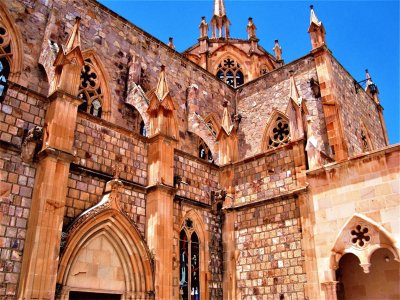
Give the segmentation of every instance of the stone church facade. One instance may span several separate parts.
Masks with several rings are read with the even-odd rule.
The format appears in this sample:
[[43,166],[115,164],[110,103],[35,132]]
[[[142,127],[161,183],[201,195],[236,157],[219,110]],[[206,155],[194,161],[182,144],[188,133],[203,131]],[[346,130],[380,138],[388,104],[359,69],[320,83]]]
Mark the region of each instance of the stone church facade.
[[396,299],[400,298],[399,283],[400,228],[399,219],[399,145],[389,145],[377,87],[366,72],[366,89],[362,88],[335,58],[326,45],[325,28],[311,7],[308,32],[311,40],[310,52],[290,63],[283,62],[281,46],[276,40],[273,55],[259,45],[255,23],[250,17],[247,25],[248,39],[232,39],[229,34],[230,23],[223,0],[214,0],[214,14],[209,21],[201,19],[198,43],[182,53],[175,52],[172,40],[166,45],[95,1],[58,1],[1,0],[0,5],[0,140],[1,144],[0,231],[0,299],[348,299]]

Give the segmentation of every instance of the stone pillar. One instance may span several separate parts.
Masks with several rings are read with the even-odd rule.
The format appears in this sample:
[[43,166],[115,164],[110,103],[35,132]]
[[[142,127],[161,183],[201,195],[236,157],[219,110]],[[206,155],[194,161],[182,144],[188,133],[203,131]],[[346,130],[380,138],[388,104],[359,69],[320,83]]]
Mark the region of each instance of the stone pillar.
[[338,102],[337,92],[335,88],[333,73],[333,69],[331,59],[331,55],[328,49],[324,46],[313,51],[315,59],[317,73],[320,86],[321,96],[327,131],[328,140],[332,154],[335,160],[338,161],[348,158],[348,152],[344,134],[344,130],[340,114],[340,105]]
[[174,156],[174,149],[176,146],[176,141],[166,136],[159,134],[151,138],[149,142],[148,160],[149,164],[149,185],[146,208],[146,238],[150,251],[153,253],[155,261],[155,299],[173,299],[172,265],[173,257],[173,199],[175,191],[173,184]]
[[328,300],[337,300],[337,281],[332,281],[330,282],[324,282],[322,283],[322,287],[325,293],[325,299]]
[[55,70],[55,77],[52,83],[53,92],[49,97],[50,103],[46,112],[43,141],[43,147],[39,155],[39,160],[32,198],[32,205],[30,213],[23,257],[18,295],[18,299],[54,299],[59,256],[61,235],[69,172],[69,166],[73,156],[73,146],[78,106],[82,102],[77,97],[79,86],[81,69],[84,63],[80,49],[79,18],[77,18],[75,26],[67,43],[66,50],[60,49],[54,62]]

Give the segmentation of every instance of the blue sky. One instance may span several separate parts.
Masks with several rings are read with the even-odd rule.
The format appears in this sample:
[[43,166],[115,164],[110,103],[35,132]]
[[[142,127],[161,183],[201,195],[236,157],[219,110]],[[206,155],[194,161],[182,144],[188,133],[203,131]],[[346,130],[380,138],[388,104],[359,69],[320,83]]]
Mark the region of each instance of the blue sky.
[[[283,57],[286,63],[296,59],[308,53],[312,48],[307,30],[309,25],[309,5],[314,3],[314,8],[319,20],[323,22],[327,33],[326,37],[328,46],[335,56],[357,81],[365,80],[365,69],[368,68],[372,78],[379,88],[381,104],[384,108],[384,115],[391,144],[400,142],[400,117],[399,72],[400,68],[399,55],[399,1],[315,1],[311,2],[299,1],[265,1],[225,0],[227,14],[231,22],[231,37],[242,38],[247,38],[246,27],[248,17],[252,16],[257,28],[257,36],[260,40],[260,45],[271,53],[274,45],[274,40],[278,38],[283,51]],[[100,0],[100,2],[144,30],[167,44],[170,36],[174,37],[174,42],[177,51],[181,52],[196,43],[199,35],[198,26],[203,15],[209,23],[213,10],[213,0],[191,1],[135,1]]]

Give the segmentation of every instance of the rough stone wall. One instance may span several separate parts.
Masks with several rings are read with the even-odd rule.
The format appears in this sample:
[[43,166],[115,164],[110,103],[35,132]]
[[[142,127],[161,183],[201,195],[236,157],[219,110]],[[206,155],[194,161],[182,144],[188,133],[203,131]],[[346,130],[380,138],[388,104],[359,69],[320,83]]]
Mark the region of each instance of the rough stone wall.
[[217,190],[219,178],[219,171],[216,166],[181,152],[176,153],[174,158],[175,162],[175,170],[174,175],[178,175],[182,177],[182,180],[189,185],[181,184],[177,191],[177,195],[196,201],[201,202],[209,205],[211,201],[211,191]]
[[248,203],[252,201],[264,200],[290,191],[296,189],[297,185],[295,177],[295,169],[293,159],[293,150],[291,145],[287,145],[276,150],[270,151],[253,159],[249,159],[235,165],[234,169],[235,179],[234,181],[236,197],[235,203]]
[[361,89],[356,94],[352,76],[340,65],[340,63],[332,57],[332,63],[336,88],[339,90],[339,96],[338,100],[341,106],[341,113],[346,142],[347,141],[349,156],[354,156],[363,152],[361,136],[360,130],[365,126],[372,144],[372,148],[371,150],[383,148],[385,145],[384,135],[382,131],[382,127],[380,122],[378,109],[376,104],[372,98]]
[[205,234],[204,240],[200,240],[200,243],[205,244],[205,254],[208,261],[203,262],[206,268],[207,276],[207,281],[206,281],[208,293],[207,299],[223,300],[222,279],[223,274],[222,259],[222,216],[220,215],[213,214],[209,208],[202,208],[190,205],[183,202],[175,201],[174,204],[174,225],[175,237],[173,243],[173,252],[176,258],[176,266],[173,270],[173,276],[174,296],[178,296],[176,294],[179,290],[179,234],[181,229],[181,224],[188,213],[193,213],[200,217],[202,224],[195,224],[195,226],[200,226]]
[[241,299],[283,299],[297,299],[305,299],[304,290],[304,285],[306,281],[306,276],[304,268],[304,255],[301,243],[302,235],[297,199],[291,198],[286,200],[276,200],[265,202],[259,206],[245,209],[238,211],[235,226],[235,237],[237,248],[239,252],[236,271],[238,291]]
[[25,237],[29,214],[36,170],[36,163],[27,164],[22,161],[20,152],[24,137],[27,131],[35,126],[43,126],[44,110],[47,104],[42,97],[15,86],[10,86],[6,97],[4,101],[1,105],[0,120],[0,139],[1,143],[0,158],[1,181],[0,186],[0,291],[0,297],[7,296],[11,298],[15,296],[22,258],[22,252],[24,247]]
[[120,174],[120,178],[142,185],[147,185],[147,145],[143,138],[124,129],[113,125],[109,123],[104,123],[99,119],[86,114],[79,114],[77,122],[77,127],[75,135],[75,142],[74,146],[77,150],[75,162],[81,166],[97,171],[112,175],[112,168],[119,163],[124,167]]
[[[104,193],[104,188],[107,180],[94,176],[90,176],[84,172],[74,171],[70,175],[68,183],[68,190],[65,209],[63,227],[65,229],[84,211],[95,205],[101,200]],[[137,225],[144,238],[145,232],[145,210],[146,206],[145,193],[126,184],[125,184],[122,190],[121,205],[123,209],[134,223]]]
[[[314,134],[321,137],[322,144],[327,142],[325,122],[321,103],[319,98],[315,99],[308,82],[312,78],[317,79],[314,60],[310,55],[288,64],[277,70],[271,72],[261,77],[254,82],[250,83],[239,90],[238,99],[238,111],[243,117],[240,124],[239,135],[239,157],[244,158],[261,153],[262,141],[265,129],[273,110],[277,110],[285,114],[289,102],[290,84],[290,80],[289,71],[293,69],[296,85],[300,95],[305,102],[311,118]],[[326,150],[324,145],[322,150]]]

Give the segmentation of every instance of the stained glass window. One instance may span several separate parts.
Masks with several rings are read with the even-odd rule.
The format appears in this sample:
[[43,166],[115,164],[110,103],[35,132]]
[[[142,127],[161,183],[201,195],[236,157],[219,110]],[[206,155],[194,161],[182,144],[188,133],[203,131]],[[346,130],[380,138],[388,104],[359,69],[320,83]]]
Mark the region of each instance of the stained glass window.
[[216,76],[221,80],[234,87],[238,87],[244,83],[244,78],[242,70],[240,65],[230,58],[228,58],[218,65],[218,68]]
[[[180,291],[179,289],[180,298],[178,299],[187,300],[200,300],[200,244],[198,236],[194,230],[192,224],[192,222],[189,218],[190,222],[185,221],[185,228],[182,229],[180,233],[179,249],[180,257],[180,274],[179,280]],[[188,224],[192,226],[187,227]]]
[[198,148],[198,157],[209,162],[212,162],[213,160],[212,152],[211,151],[204,141],[200,138],[199,137]]

